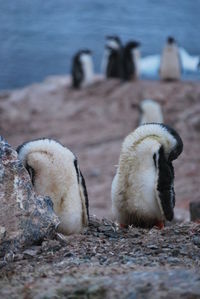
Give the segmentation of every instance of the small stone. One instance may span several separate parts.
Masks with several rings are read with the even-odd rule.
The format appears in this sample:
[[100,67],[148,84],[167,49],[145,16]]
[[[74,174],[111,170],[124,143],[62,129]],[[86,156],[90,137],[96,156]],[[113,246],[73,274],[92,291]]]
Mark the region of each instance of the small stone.
[[160,249],[158,247],[158,246],[151,244],[153,245],[147,245],[147,248],[154,250]]
[[42,246],[42,251],[46,252],[49,251],[54,251],[52,252],[58,251],[61,247],[61,245],[59,241],[55,240],[46,240],[48,241],[43,241]]
[[25,257],[35,257],[39,252],[39,250],[37,249],[25,249],[27,250],[23,251],[23,253]]
[[74,257],[74,254],[70,252],[68,252],[64,254],[64,257]]
[[193,243],[197,246],[200,247],[200,237],[194,237],[193,239]]
[[179,264],[180,262],[180,260],[178,258],[174,257],[168,257],[167,260],[168,263],[173,264]]

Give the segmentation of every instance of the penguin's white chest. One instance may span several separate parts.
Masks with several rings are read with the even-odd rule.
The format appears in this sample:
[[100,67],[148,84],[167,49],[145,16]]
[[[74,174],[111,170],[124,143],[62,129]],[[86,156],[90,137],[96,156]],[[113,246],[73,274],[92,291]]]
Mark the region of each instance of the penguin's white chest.
[[94,76],[93,63],[90,55],[87,55],[85,54],[81,56],[81,60],[83,69],[84,76],[83,85],[87,85],[93,82]]
[[139,168],[137,178],[133,172],[137,171],[135,168],[134,171],[130,171],[130,174],[128,178],[127,191],[126,198],[127,196],[127,207],[130,212],[135,213],[140,217],[145,216],[149,218],[160,218],[161,216],[160,210],[156,198],[155,190],[156,184],[156,171],[151,164],[148,168],[146,162],[146,168],[142,169],[144,167]]
[[133,49],[132,52],[132,58],[134,62],[135,66],[135,77],[138,78],[139,78],[140,74],[140,51],[137,49]]

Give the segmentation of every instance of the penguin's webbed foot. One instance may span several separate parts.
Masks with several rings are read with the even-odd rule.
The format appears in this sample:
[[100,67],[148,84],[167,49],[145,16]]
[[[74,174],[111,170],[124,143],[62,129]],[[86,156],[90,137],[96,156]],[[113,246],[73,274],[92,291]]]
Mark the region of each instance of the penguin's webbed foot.
[[153,226],[160,230],[164,229],[164,222],[162,221],[157,221],[155,225]]
[[128,227],[128,225],[120,223],[120,227],[124,229],[127,229]]

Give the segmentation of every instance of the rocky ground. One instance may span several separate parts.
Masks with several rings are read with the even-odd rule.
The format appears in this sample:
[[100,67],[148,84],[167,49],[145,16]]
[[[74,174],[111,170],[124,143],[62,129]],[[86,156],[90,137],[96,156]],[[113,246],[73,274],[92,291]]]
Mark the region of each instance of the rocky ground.
[[184,144],[184,151],[175,164],[176,222],[161,231],[155,229],[147,230],[132,228],[125,230],[118,229],[114,223],[109,220],[93,220],[89,229],[81,235],[65,237],[57,235],[57,240],[47,240],[40,244],[15,255],[11,251],[0,263],[0,297],[5,298],[156,298],[200,298],[200,272],[199,268],[200,256],[200,228],[198,224],[182,222],[189,219],[188,207],[189,201],[199,201],[199,190],[200,172],[199,168],[200,122],[200,85],[196,82],[163,83],[156,81],[140,81],[121,84],[118,80],[105,81],[99,80],[90,87],[77,91],[72,90],[66,77],[51,77],[41,84],[36,84],[20,90],[0,93],[0,133],[14,147],[27,140],[42,137],[50,137],[58,140],[68,147],[78,156],[80,165],[85,177],[89,194],[91,215],[96,214],[99,218],[104,217],[111,219],[110,187],[119,155],[121,143],[126,135],[136,128],[139,116],[135,105],[145,98],[152,98],[161,103],[166,123],[174,127],[182,137]]
[[56,240],[46,240],[40,245],[32,247],[16,255],[8,254],[1,263],[0,282],[0,298],[7,298],[113,298],[189,298],[200,298],[200,273],[199,269],[200,263],[200,225],[188,223],[170,226],[161,231],[156,229],[148,230],[134,228],[120,229],[113,223],[104,219],[100,221],[93,218],[89,228],[81,235],[63,237],[58,235]]

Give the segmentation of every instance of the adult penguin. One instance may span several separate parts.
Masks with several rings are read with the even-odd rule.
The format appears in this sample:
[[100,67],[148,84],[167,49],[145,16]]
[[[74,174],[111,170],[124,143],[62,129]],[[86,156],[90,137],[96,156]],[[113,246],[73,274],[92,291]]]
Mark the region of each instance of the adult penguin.
[[118,78],[122,79],[123,77],[123,47],[121,41],[118,36],[107,36],[106,38],[106,42],[103,60],[103,74],[104,72],[106,78]]
[[124,73],[124,80],[127,80],[138,79],[140,74],[140,70],[139,66],[140,62],[140,53],[139,46],[140,48],[140,43],[136,41],[130,41],[125,45],[123,53],[123,57]]
[[94,78],[94,74],[92,57],[92,53],[90,50],[86,49],[85,50],[81,50],[77,52],[73,58],[72,65],[72,72],[71,70],[72,78],[72,86],[77,89],[81,87],[83,87],[89,85],[93,82]]

